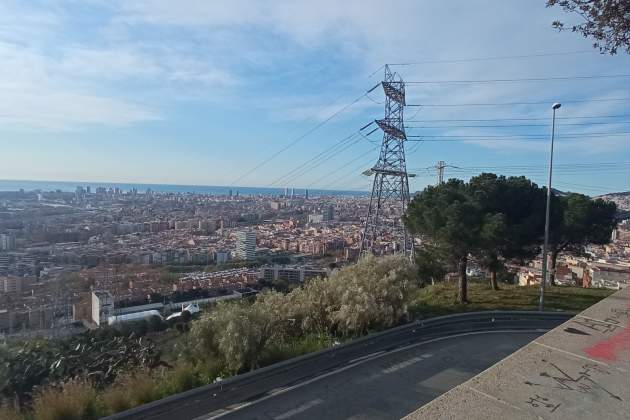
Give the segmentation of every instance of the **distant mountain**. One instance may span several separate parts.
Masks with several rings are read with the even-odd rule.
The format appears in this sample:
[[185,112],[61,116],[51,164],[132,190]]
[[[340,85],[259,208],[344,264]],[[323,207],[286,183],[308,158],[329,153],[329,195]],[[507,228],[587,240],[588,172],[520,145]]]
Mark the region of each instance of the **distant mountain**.
[[619,210],[627,212],[630,212],[630,191],[622,192],[605,194],[593,198],[601,198],[605,200],[615,202]]

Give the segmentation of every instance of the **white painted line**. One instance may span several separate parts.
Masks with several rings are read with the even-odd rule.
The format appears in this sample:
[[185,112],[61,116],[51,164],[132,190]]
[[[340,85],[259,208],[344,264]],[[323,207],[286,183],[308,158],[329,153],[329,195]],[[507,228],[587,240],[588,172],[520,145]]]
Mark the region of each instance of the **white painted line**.
[[382,373],[389,374],[405,368],[433,356],[432,354],[421,354],[423,355],[406,360],[382,370]]
[[[368,358],[364,358],[359,361],[342,367],[336,370],[328,372],[295,385],[281,389],[273,394],[266,395],[256,400],[244,403],[237,408],[228,411],[223,409],[214,411],[205,416],[199,417],[193,420],[214,420],[233,413],[242,409],[265,401],[276,396],[302,387],[330,376],[334,375],[376,359],[383,356],[393,354],[424,345],[432,343],[465,336],[484,334],[511,333],[524,333],[539,332],[538,328],[529,330],[497,330],[491,331],[469,332],[436,338],[416,343],[395,349],[388,352],[380,352],[374,353]],[[430,357],[432,354],[426,354]]]
[[323,399],[316,399],[305,403],[299,406],[280,415],[274,417],[274,420],[282,420],[287,419],[303,412],[319,404],[323,403]]
[[383,350],[368,355],[362,356],[351,360],[347,363],[352,364],[361,361],[365,359],[368,359],[384,353],[386,352]]
[[423,358],[421,357],[414,357],[412,358],[404,361],[391,366],[387,368],[382,370],[382,373],[389,374],[407,368],[407,367],[419,362],[423,360]]

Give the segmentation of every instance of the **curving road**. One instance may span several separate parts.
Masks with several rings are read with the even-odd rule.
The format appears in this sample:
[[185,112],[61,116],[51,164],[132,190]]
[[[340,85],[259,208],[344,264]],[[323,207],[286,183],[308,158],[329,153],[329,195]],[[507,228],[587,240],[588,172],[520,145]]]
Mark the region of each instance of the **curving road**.
[[287,420],[292,419],[398,419],[491,366],[542,334],[542,331],[497,331],[491,332],[468,333],[409,346],[392,352],[381,353],[345,367],[253,401],[205,415],[198,418]]
[[366,336],[339,346],[295,358],[227,379],[222,382],[198,388],[110,416],[108,420],[149,419],[154,420],[215,419],[290,419],[294,418],[363,419],[398,418],[492,365],[543,333],[569,319],[572,314],[528,311],[502,312],[495,311],[452,315],[414,322],[379,333]]

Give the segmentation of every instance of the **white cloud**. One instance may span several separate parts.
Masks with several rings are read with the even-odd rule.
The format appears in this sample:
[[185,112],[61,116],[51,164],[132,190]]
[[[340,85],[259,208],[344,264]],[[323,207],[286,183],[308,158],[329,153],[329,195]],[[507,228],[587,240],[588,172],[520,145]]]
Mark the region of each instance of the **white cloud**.
[[75,129],[87,124],[98,124],[119,126],[158,119],[159,115],[152,107],[140,105],[128,100],[81,90],[65,86],[59,82],[53,73],[55,68],[48,58],[32,50],[6,43],[0,43],[0,60],[3,64],[0,69],[0,124],[6,127],[54,130]]
[[123,126],[141,122],[155,120],[160,118],[159,114],[150,108],[108,97],[102,97],[91,94],[78,93],[49,88],[39,85],[32,88],[21,86],[17,88],[9,88],[5,86],[0,86],[0,93],[3,99],[0,103],[0,124],[8,128],[14,127],[18,128],[23,127],[34,129],[59,130],[75,129],[87,125],[97,124],[104,125]]

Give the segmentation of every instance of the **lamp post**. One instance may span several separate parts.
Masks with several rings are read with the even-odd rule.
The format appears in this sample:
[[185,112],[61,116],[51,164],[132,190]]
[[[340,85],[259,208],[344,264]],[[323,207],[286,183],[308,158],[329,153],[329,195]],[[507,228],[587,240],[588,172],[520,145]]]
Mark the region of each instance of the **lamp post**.
[[554,103],[552,107],[553,111],[552,123],[551,144],[549,166],[549,170],[547,190],[545,228],[542,261],[542,276],[540,286],[539,310],[542,311],[544,308],[544,296],[547,279],[548,264],[547,257],[549,238],[550,210],[551,198],[553,158],[555,127],[555,120],[556,110],[561,107],[561,103]]

